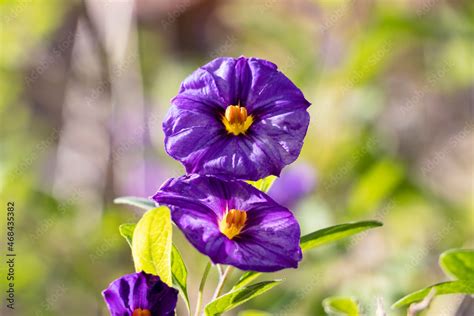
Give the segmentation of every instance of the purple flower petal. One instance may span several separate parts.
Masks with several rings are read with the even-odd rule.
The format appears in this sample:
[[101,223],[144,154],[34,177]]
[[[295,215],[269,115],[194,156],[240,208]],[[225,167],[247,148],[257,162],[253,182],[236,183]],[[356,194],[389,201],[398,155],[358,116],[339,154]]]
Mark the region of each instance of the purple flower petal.
[[[188,172],[188,168],[193,165],[195,161],[202,157],[208,152],[209,148],[221,140],[224,128],[217,118],[206,112],[208,108],[201,103],[184,99],[178,96],[173,102],[174,106],[169,110],[167,119],[163,122],[163,130],[167,136],[165,144],[165,149],[169,155],[183,162]],[[186,109],[186,106],[190,106],[194,109]]]
[[169,287],[156,276],[142,272],[125,275],[112,282],[107,289],[103,291],[103,295],[108,307],[109,311],[112,316],[131,316],[134,310],[139,309],[149,310],[153,316],[169,316],[174,315],[174,311],[176,306],[178,291]]
[[299,226],[292,214],[285,208],[275,204],[264,208],[258,208],[247,211],[248,217],[246,227],[235,240],[226,240],[225,252],[213,251],[214,254],[218,259],[220,263],[228,264],[237,266],[243,270],[247,270],[267,272],[275,271],[290,267],[295,268],[298,266],[298,262],[302,259],[302,253],[298,246],[300,237],[300,233]]
[[[279,205],[264,193],[242,181],[234,180],[226,180],[211,176],[188,175],[177,179],[172,179],[162,186],[153,198],[157,202],[168,206],[171,210],[173,220],[182,231],[190,242],[201,252],[209,256],[214,263],[229,264],[244,270],[270,272],[297,266],[302,257],[299,245],[300,229],[298,224],[291,211]],[[247,220],[240,233],[231,240],[219,229],[219,223],[225,215],[227,210],[232,209],[245,211]]]
[[267,61],[255,58],[248,58],[247,62],[249,69],[245,74],[241,80],[249,82],[251,85],[248,90],[246,95],[243,96],[244,102],[249,112],[255,113],[260,116],[276,115],[297,110],[305,110],[311,105],[304,97],[303,93],[282,73],[278,70],[276,65]]
[[311,166],[304,164],[295,164],[284,170],[279,178],[275,180],[275,181],[268,192],[268,195],[281,205],[292,209],[300,200],[313,191],[316,185],[316,178],[315,171]]
[[237,97],[239,81],[238,76],[238,69],[243,62],[232,58],[218,58],[199,68],[184,80],[180,88],[178,95],[194,101],[198,101],[211,107],[220,107],[223,109],[230,104],[238,101]]
[[[299,155],[309,123],[309,116],[306,110],[310,104],[299,89],[271,63],[262,59],[241,57],[237,58],[218,58],[198,69],[184,81],[177,96],[172,101],[172,105],[163,124],[166,151],[174,158],[182,162],[188,173],[194,173],[231,176],[235,178],[257,180],[272,174],[278,176],[284,166],[294,161]],[[245,107],[253,122],[243,134],[229,134],[221,120],[226,108],[231,105],[240,105]]]
[[131,309],[129,305],[129,300],[130,286],[126,279],[119,279],[110,284],[108,288],[102,292],[105,301],[112,316],[120,316],[129,315]]

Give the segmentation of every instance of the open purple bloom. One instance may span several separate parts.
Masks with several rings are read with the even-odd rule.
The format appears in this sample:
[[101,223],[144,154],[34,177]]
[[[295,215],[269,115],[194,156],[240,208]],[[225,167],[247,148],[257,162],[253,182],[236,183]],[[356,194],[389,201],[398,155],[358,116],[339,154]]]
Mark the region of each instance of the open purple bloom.
[[106,290],[102,293],[112,316],[150,316],[175,315],[174,311],[176,307],[178,291],[161,281],[159,277],[144,272],[140,272],[122,276],[122,277],[112,282]]
[[249,180],[256,180],[271,175],[279,175],[283,167],[295,161],[301,150],[309,122],[309,115],[306,110],[310,104],[304,97],[302,92],[283,74],[277,68],[275,64],[261,59],[240,57],[240,58],[218,58],[196,70],[183,82],[177,96],[171,100],[172,105],[163,124],[165,136],[165,148],[168,154],[183,163],[188,173],[220,175]]
[[303,255],[299,246],[300,236],[300,230],[299,225],[292,212],[273,201],[269,196],[243,181],[237,180],[225,180],[212,176],[189,175],[175,179],[171,179],[162,186],[153,198],[156,202],[170,207],[173,220],[182,231],[190,242],[201,252],[209,256],[214,263],[226,264],[231,265],[243,270],[250,270],[264,272],[271,272],[291,267],[296,268]]

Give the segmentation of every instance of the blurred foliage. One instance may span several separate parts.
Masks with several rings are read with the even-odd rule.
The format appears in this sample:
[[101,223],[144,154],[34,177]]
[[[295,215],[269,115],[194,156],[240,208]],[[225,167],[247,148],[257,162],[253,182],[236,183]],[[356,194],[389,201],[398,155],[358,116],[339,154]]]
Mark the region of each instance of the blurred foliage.
[[[242,315],[263,315],[284,310],[294,315],[325,315],[321,301],[329,296],[356,296],[365,314],[373,314],[375,298],[381,296],[388,305],[407,293],[446,278],[437,264],[438,254],[449,248],[473,248],[472,161],[472,117],[473,64],[474,6],[473,1],[384,1],[376,2],[303,0],[286,2],[270,1],[195,1],[205,4],[145,7],[138,9],[136,33],[143,94],[148,111],[162,116],[183,79],[194,69],[216,56],[256,56],[273,61],[300,87],[311,102],[311,123],[300,159],[313,166],[318,178],[317,190],[304,199],[294,211],[302,225],[302,234],[347,221],[374,219],[384,223],[384,227],[307,254],[299,269],[269,275],[268,279],[285,278],[285,283],[247,304]],[[0,70],[0,182],[2,201],[16,201],[17,309],[18,315],[106,315],[100,292],[114,279],[133,270],[129,247],[119,234],[118,225],[137,221],[131,207],[112,205],[113,198],[119,195],[109,178],[101,198],[104,204],[99,222],[92,217],[81,196],[59,197],[53,189],[62,121],[68,113],[61,107],[42,108],[37,96],[50,95],[64,102],[63,82],[71,83],[77,75],[69,67],[62,78],[56,70],[62,63],[51,50],[56,39],[71,24],[90,20],[92,25],[109,22],[97,18],[82,1],[1,1],[0,6],[1,39]],[[176,229],[172,236],[188,267],[188,292],[195,293],[205,262]],[[163,171],[182,169],[163,152],[161,132],[159,128],[150,129],[148,146]],[[453,314],[460,301],[459,296],[449,296],[447,301],[435,300],[427,315]],[[53,76],[38,75],[37,82],[45,82],[46,89],[29,85],[31,72],[42,68],[52,72]],[[177,48],[176,39],[184,41],[190,37],[202,39],[203,45],[192,49]],[[191,16],[200,14],[206,6],[213,7],[212,18],[189,24]],[[443,143],[468,125],[468,135],[450,147]],[[71,162],[70,171],[86,172],[85,167]],[[97,71],[97,65],[82,65],[88,74]],[[100,56],[106,55],[102,47],[94,46]],[[393,315],[404,315],[403,309],[396,309]],[[119,5],[113,1],[105,1],[108,6]],[[108,73],[106,64],[99,73]],[[2,217],[0,230],[4,232],[4,221]],[[84,135],[84,143],[92,138]]]
[[474,295],[474,250],[466,249],[452,249],[441,254],[439,261],[440,266],[441,266],[446,274],[451,276],[453,280],[451,281],[439,283],[425,288],[407,295],[396,302],[393,306],[398,307],[406,305],[415,302],[423,300],[429,295],[435,296],[449,294],[465,294]]
[[325,311],[328,315],[335,316],[341,316],[345,315],[350,316],[356,316],[360,315],[360,313],[357,301],[355,299],[348,297],[331,297],[324,299],[323,304]]

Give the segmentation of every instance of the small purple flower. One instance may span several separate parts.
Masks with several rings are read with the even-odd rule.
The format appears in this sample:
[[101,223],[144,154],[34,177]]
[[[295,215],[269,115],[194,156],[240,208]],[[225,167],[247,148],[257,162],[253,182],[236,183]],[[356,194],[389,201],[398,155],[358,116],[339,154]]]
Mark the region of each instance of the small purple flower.
[[106,290],[102,293],[110,311],[111,316],[150,316],[175,315],[174,311],[176,307],[178,291],[161,281],[159,277],[143,272],[126,275],[112,282]]
[[277,68],[275,64],[262,59],[241,57],[239,58],[218,58],[199,68],[183,82],[177,96],[171,100],[172,105],[163,124],[165,136],[165,148],[168,154],[183,163],[188,173],[211,174],[249,180],[256,180],[271,175],[279,175],[283,167],[293,162],[299,156],[309,122],[309,115],[306,110],[310,104],[304,97],[302,92],[283,74]]
[[312,192],[316,185],[316,178],[315,171],[311,166],[304,164],[297,164],[284,169],[280,177],[276,179],[268,192],[268,195],[280,204],[288,208],[293,209],[299,201]]
[[189,175],[175,179],[171,179],[162,186],[153,198],[157,202],[170,207],[173,220],[182,231],[190,242],[201,252],[209,256],[214,263],[227,264],[237,267],[242,270],[248,270],[264,272],[271,272],[291,267],[296,268],[303,255],[299,246],[300,236],[300,230],[299,225],[291,211],[273,201],[269,196],[243,181],[237,180],[225,180],[212,176]]

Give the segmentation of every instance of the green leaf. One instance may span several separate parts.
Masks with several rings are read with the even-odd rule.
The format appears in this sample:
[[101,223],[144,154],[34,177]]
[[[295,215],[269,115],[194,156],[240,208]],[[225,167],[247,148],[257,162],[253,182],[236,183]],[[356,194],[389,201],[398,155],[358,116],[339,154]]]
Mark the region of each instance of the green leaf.
[[[369,229],[382,226],[382,223],[375,221],[363,221],[361,222],[349,223],[328,227],[306,235],[301,238],[300,245],[303,251],[309,250],[316,247],[350,236]],[[261,272],[248,271],[243,274],[231,290],[238,289],[250,283],[260,276]]]
[[218,298],[205,306],[205,311],[206,316],[210,316],[219,315],[236,307],[250,300],[251,299],[264,293],[280,283],[282,280],[276,280],[272,281],[268,281],[262,282],[230,292]]
[[119,231],[121,235],[125,238],[128,243],[130,247],[132,247],[132,243],[133,233],[135,229],[136,225],[137,224],[131,223],[126,223],[119,226]]
[[147,210],[148,210],[152,209],[156,207],[156,204],[154,202],[147,199],[138,197],[127,196],[125,197],[121,197],[114,199],[114,203],[119,204],[125,204],[130,205],[141,208]]
[[171,255],[171,270],[172,274],[173,284],[179,288],[181,296],[182,296],[186,304],[188,311],[190,310],[190,305],[187,290],[187,269],[180,253],[178,249],[173,245]]
[[323,300],[323,305],[325,312],[329,315],[339,316],[340,315],[356,316],[360,315],[359,306],[356,300],[350,297],[330,297]]
[[451,294],[474,294],[474,280],[458,280],[456,281],[452,281],[440,283],[431,286],[415,292],[408,295],[399,300],[393,304],[392,308],[396,308],[416,302],[424,299],[428,295],[433,287],[436,291],[436,295]]
[[[187,308],[190,309],[190,304],[187,291],[187,269],[181,255],[179,251],[173,243],[172,247],[171,258],[171,269],[173,284],[179,288],[181,295],[185,302]],[[127,223],[119,226],[120,233],[127,241],[132,248],[132,243],[133,235],[136,225],[132,223]]]
[[439,262],[440,265],[446,273],[454,278],[462,280],[474,280],[474,250],[468,249],[453,249],[445,252],[441,254]]
[[237,282],[233,287],[231,291],[238,289],[250,283],[260,276],[262,274],[259,272],[252,271],[248,271],[243,274],[242,275]]
[[135,265],[136,272],[144,271],[151,274],[158,275],[162,281],[171,286],[172,282],[171,271],[172,232],[170,211],[165,205],[148,211],[142,217],[137,224],[133,234],[132,243],[132,254]]
[[251,180],[245,181],[261,191],[267,193],[271,187],[273,183],[277,178],[276,176],[271,175],[269,176],[256,181],[249,181]]
[[318,247],[324,244],[328,243],[353,235],[372,228],[379,227],[383,225],[381,222],[375,221],[362,221],[358,222],[342,224],[325,228],[306,235],[301,238],[300,244],[303,251]]

